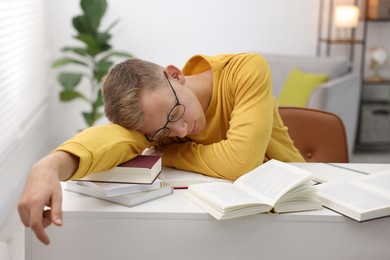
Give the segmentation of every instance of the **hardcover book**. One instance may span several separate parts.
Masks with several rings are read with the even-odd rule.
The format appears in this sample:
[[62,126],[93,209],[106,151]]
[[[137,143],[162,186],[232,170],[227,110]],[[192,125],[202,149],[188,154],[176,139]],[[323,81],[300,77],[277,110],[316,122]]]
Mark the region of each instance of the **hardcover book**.
[[114,183],[126,183],[145,184],[149,184],[154,182],[160,173],[162,168],[162,160],[160,156],[139,155],[134,158],[109,170],[91,174],[85,177],[78,180],[79,181],[109,182]]

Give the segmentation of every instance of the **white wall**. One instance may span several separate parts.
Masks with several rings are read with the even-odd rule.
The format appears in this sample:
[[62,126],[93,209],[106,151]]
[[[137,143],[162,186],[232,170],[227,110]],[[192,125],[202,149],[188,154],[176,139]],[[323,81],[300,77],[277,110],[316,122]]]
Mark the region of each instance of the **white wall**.
[[47,47],[46,15],[45,0],[20,0],[16,1],[0,1],[0,109],[0,231],[0,259],[5,260],[10,258],[17,259],[14,255],[24,253],[20,245],[17,249],[14,242],[16,239],[14,227],[18,227],[21,232],[21,223],[16,213],[16,205],[27,175],[33,163],[47,151],[48,123],[48,94],[46,77],[48,73],[48,63],[46,55]]
[[11,151],[7,160],[1,162],[0,169],[0,200],[0,260],[6,260],[11,259],[15,260],[24,259],[24,252],[23,248],[24,242],[24,229],[17,213],[16,204],[23,189],[25,180],[33,164],[40,158],[49,152],[49,148],[47,143],[48,127],[49,127],[47,118],[48,112],[47,104],[37,109],[32,124],[30,124],[21,142],[16,148]]
[[[190,56],[200,53],[210,55],[222,53],[230,53],[250,51],[257,51],[280,54],[315,55],[317,36],[318,1],[308,0],[200,0],[196,1],[176,0],[109,0],[109,9],[104,21],[105,26],[109,24],[117,18],[121,19],[119,23],[114,30],[113,45],[115,49],[127,51],[140,58],[149,60],[164,65],[173,64],[181,67]],[[51,97],[51,126],[50,130],[53,143],[61,142],[75,133],[76,130],[84,127],[79,111],[79,107],[84,105],[80,102],[66,104],[58,102],[59,87],[52,72],[50,82],[53,91]],[[70,22],[71,18],[80,13],[79,0],[58,0],[48,1],[50,17],[52,52],[53,59],[60,57],[59,48],[76,42],[70,39],[74,32]]]

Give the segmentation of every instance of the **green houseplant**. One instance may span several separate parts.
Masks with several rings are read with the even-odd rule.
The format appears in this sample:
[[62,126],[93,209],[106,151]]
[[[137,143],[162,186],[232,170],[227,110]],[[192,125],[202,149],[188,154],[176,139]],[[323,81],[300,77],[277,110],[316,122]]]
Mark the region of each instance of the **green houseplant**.
[[[82,44],[82,47],[65,46],[61,51],[67,55],[55,61],[52,66],[55,68],[64,67],[71,67],[73,71],[63,68],[58,75],[58,81],[62,88],[58,98],[63,102],[68,102],[77,99],[83,99],[88,105],[90,110],[81,112],[87,126],[93,126],[99,118],[103,117],[102,108],[103,104],[101,88],[102,79],[114,63],[114,58],[123,57],[131,57],[130,53],[114,51],[109,41],[112,37],[110,31],[117,24],[118,20],[114,21],[106,30],[101,30],[101,21],[107,9],[107,4],[106,0],[81,0],[80,3],[82,10],[82,14],[74,17],[72,20],[72,24],[77,33],[73,38]],[[89,89],[88,93],[81,92],[79,87],[81,86],[83,81],[87,81]]]

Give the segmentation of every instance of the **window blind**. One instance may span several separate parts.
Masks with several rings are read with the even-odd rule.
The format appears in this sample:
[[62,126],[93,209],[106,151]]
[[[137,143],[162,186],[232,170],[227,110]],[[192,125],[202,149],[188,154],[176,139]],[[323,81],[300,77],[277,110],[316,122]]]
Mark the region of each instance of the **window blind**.
[[46,75],[47,75],[48,65],[46,55],[46,37],[44,0],[0,0],[0,145],[0,162],[22,141],[24,136],[28,130],[27,126],[30,125],[38,108],[47,102],[48,93]]

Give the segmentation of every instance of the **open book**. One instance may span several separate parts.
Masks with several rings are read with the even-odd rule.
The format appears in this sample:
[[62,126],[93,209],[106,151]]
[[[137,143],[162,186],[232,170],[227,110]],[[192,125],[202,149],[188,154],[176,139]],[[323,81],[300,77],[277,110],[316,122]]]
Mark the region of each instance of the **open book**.
[[237,179],[234,183],[216,182],[190,185],[186,196],[217,219],[228,219],[257,213],[270,212],[289,212],[309,210],[314,210],[322,208],[320,200],[316,197],[315,190],[312,185],[311,173],[301,169],[276,160],[270,160]]
[[349,182],[330,182],[317,185],[318,194],[324,206],[328,208],[358,221],[364,221],[381,217],[390,216],[390,171],[383,171],[385,172],[378,173],[360,178]]

